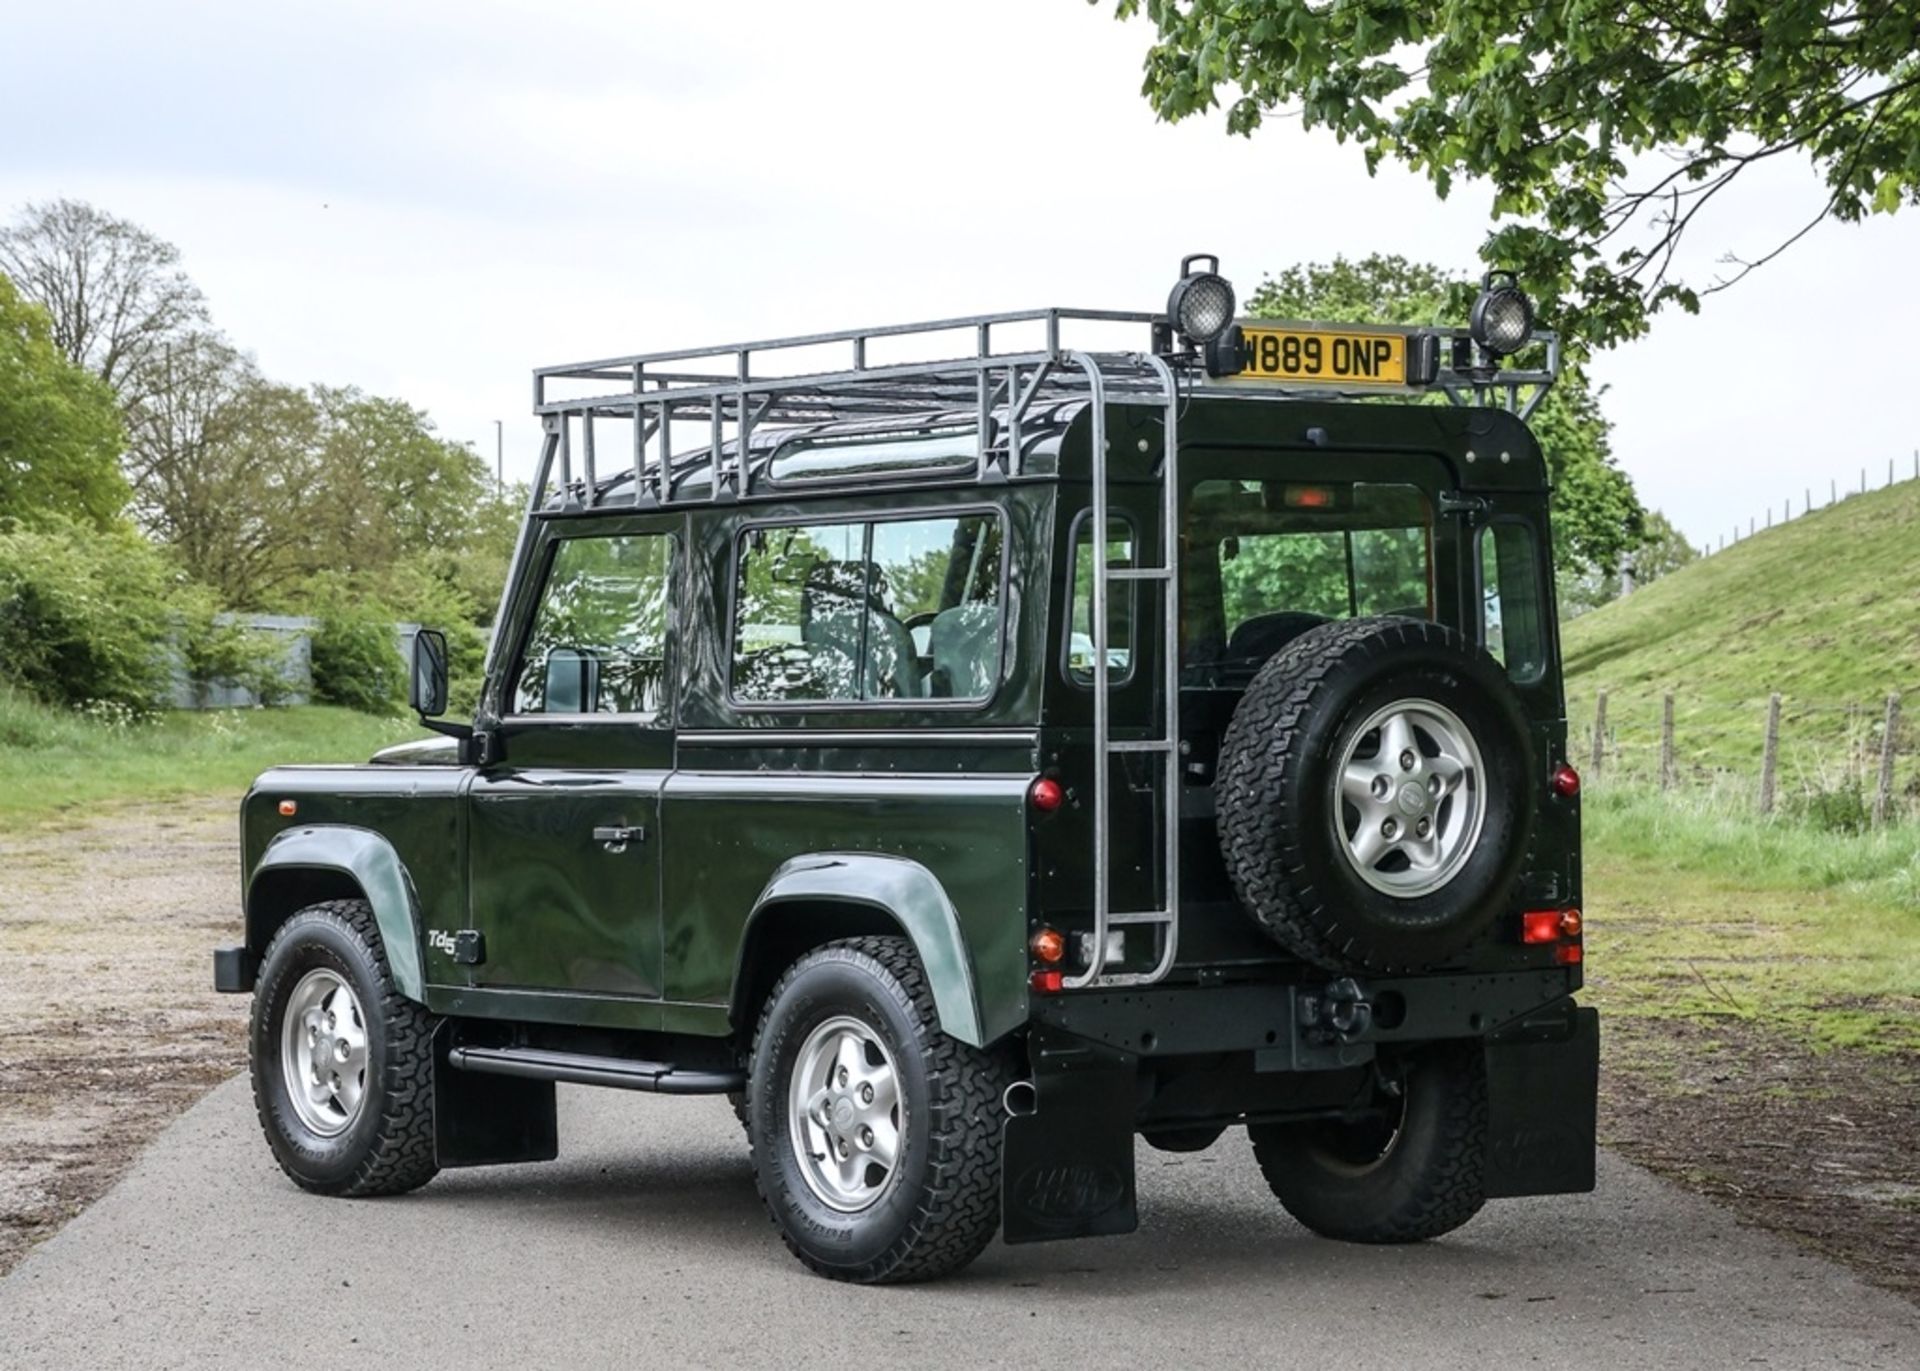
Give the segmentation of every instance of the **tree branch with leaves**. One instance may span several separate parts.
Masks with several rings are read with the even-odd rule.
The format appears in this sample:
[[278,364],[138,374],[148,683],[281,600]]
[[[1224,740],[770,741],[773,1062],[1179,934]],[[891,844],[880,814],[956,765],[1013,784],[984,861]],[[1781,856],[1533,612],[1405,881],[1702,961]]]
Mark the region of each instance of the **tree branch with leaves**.
[[[1482,249],[1487,262],[1519,272],[1578,351],[1634,338],[1669,304],[1689,311],[1787,250],[1827,219],[1851,222],[1920,202],[1920,0],[1525,0],[1335,0],[1117,0],[1121,18],[1144,13],[1158,32],[1146,60],[1143,92],[1162,118],[1177,120],[1224,106],[1228,130],[1249,135],[1269,117],[1290,117],[1359,144],[1370,171],[1391,160],[1424,174],[1442,198],[1462,179],[1490,184],[1499,227]],[[1786,155],[1804,160],[1817,184],[1804,222],[1749,259],[1724,252],[1721,270],[1706,281],[1685,280],[1676,265],[1705,208],[1723,199],[1756,166]]]

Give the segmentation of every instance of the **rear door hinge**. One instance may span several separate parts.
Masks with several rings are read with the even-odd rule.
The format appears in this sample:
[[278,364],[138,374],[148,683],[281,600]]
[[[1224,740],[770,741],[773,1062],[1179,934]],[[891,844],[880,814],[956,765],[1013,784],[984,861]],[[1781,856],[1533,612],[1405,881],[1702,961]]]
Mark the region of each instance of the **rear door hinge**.
[[1439,493],[1438,504],[1441,513],[1463,516],[1470,525],[1484,520],[1491,512],[1491,503],[1486,497],[1462,494],[1458,492],[1444,490]]

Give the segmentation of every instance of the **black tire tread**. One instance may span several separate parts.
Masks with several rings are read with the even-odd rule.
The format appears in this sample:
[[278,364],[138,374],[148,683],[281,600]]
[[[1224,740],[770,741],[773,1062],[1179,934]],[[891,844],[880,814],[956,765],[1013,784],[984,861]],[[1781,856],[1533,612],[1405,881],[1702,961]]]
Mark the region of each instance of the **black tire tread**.
[[[1283,1125],[1249,1127],[1254,1154],[1268,1185],[1290,1215],[1322,1236],[1350,1242],[1385,1245],[1425,1241],[1453,1231],[1472,1219],[1486,1203],[1484,1172],[1490,1106],[1483,1072],[1455,1069],[1448,1072],[1457,1086],[1442,1094],[1437,1139],[1418,1169],[1413,1192],[1394,1208],[1369,1215],[1346,1210],[1332,1220],[1303,1202],[1297,1188],[1305,1183]],[[1450,1050],[1452,1067],[1483,1050],[1477,1039]]]
[[[772,1011],[789,983],[810,966],[829,958],[861,963],[882,973],[911,1019],[922,1027],[920,1046],[933,1099],[929,1143],[931,1182],[921,1194],[912,1218],[892,1245],[870,1263],[854,1269],[822,1265],[781,1226],[756,1164],[756,1182],[769,1215],[790,1251],[812,1270],[837,1279],[876,1284],[919,1282],[951,1274],[975,1260],[997,1234],[1000,1218],[1002,1152],[999,1114],[1001,1097],[1012,1076],[1003,1054],[976,1049],[940,1031],[931,989],[910,941],[899,936],[868,936],[824,944],[790,966],[768,996],[757,1033],[767,1033]],[[749,1076],[744,1104],[748,1119],[756,1116],[756,1094],[766,1083]]]
[[[386,1080],[380,1094],[384,1107],[376,1139],[362,1163],[346,1181],[326,1189],[329,1194],[354,1198],[396,1195],[420,1188],[436,1175],[433,1036],[436,1020],[424,1007],[402,995],[394,983],[370,903],[360,899],[339,899],[306,906],[287,920],[276,933],[261,961],[264,966],[282,942],[297,936],[314,921],[328,921],[362,945],[374,970],[380,993],[378,1004],[365,1006],[366,1012],[380,1015],[385,1025],[386,1059],[381,1065]],[[254,1099],[263,1128],[274,1128],[260,1070],[254,1070]]]

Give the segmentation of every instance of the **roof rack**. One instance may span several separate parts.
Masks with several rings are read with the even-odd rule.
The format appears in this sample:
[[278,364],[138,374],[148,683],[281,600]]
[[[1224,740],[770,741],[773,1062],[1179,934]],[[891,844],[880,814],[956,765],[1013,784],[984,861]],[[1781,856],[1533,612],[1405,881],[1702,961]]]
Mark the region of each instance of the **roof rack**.
[[[909,422],[971,411],[977,434],[977,475],[982,481],[1019,475],[1022,424],[1036,404],[1102,396],[1107,403],[1166,403],[1199,397],[1274,402],[1311,398],[1369,399],[1440,392],[1457,404],[1494,403],[1528,417],[1558,375],[1561,357],[1557,334],[1536,329],[1529,342],[1545,347],[1543,366],[1536,369],[1454,368],[1454,348],[1440,347],[1437,375],[1431,384],[1345,386],[1211,377],[1197,353],[1156,354],[1117,346],[1123,328],[1149,339],[1165,315],[1142,312],[1050,308],[839,331],[601,359],[535,369],[533,398],[545,435],[530,502],[530,513],[558,494],[588,506],[601,502],[603,478],[622,468],[633,473],[624,498],[639,506],[671,503],[674,465],[697,452],[716,455],[713,479],[703,500],[726,501],[752,494],[755,435],[766,429],[894,418]],[[1456,343],[1468,330],[1257,320],[1250,326],[1390,333]],[[632,424],[612,468],[604,465],[595,423],[610,420]]]

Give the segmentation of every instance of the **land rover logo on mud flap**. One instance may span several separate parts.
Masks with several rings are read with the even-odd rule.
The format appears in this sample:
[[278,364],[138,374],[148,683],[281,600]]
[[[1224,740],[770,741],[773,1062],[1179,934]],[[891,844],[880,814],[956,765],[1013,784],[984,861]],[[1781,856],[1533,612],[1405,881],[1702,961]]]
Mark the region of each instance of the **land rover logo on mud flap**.
[[449,956],[455,955],[456,949],[454,936],[448,932],[440,930],[427,930],[427,941],[430,948]]
[[1083,1165],[1042,1165],[1029,1168],[1014,1182],[1013,1201],[1040,1227],[1071,1227],[1114,1208],[1124,1197],[1125,1187],[1119,1174],[1107,1167]]

